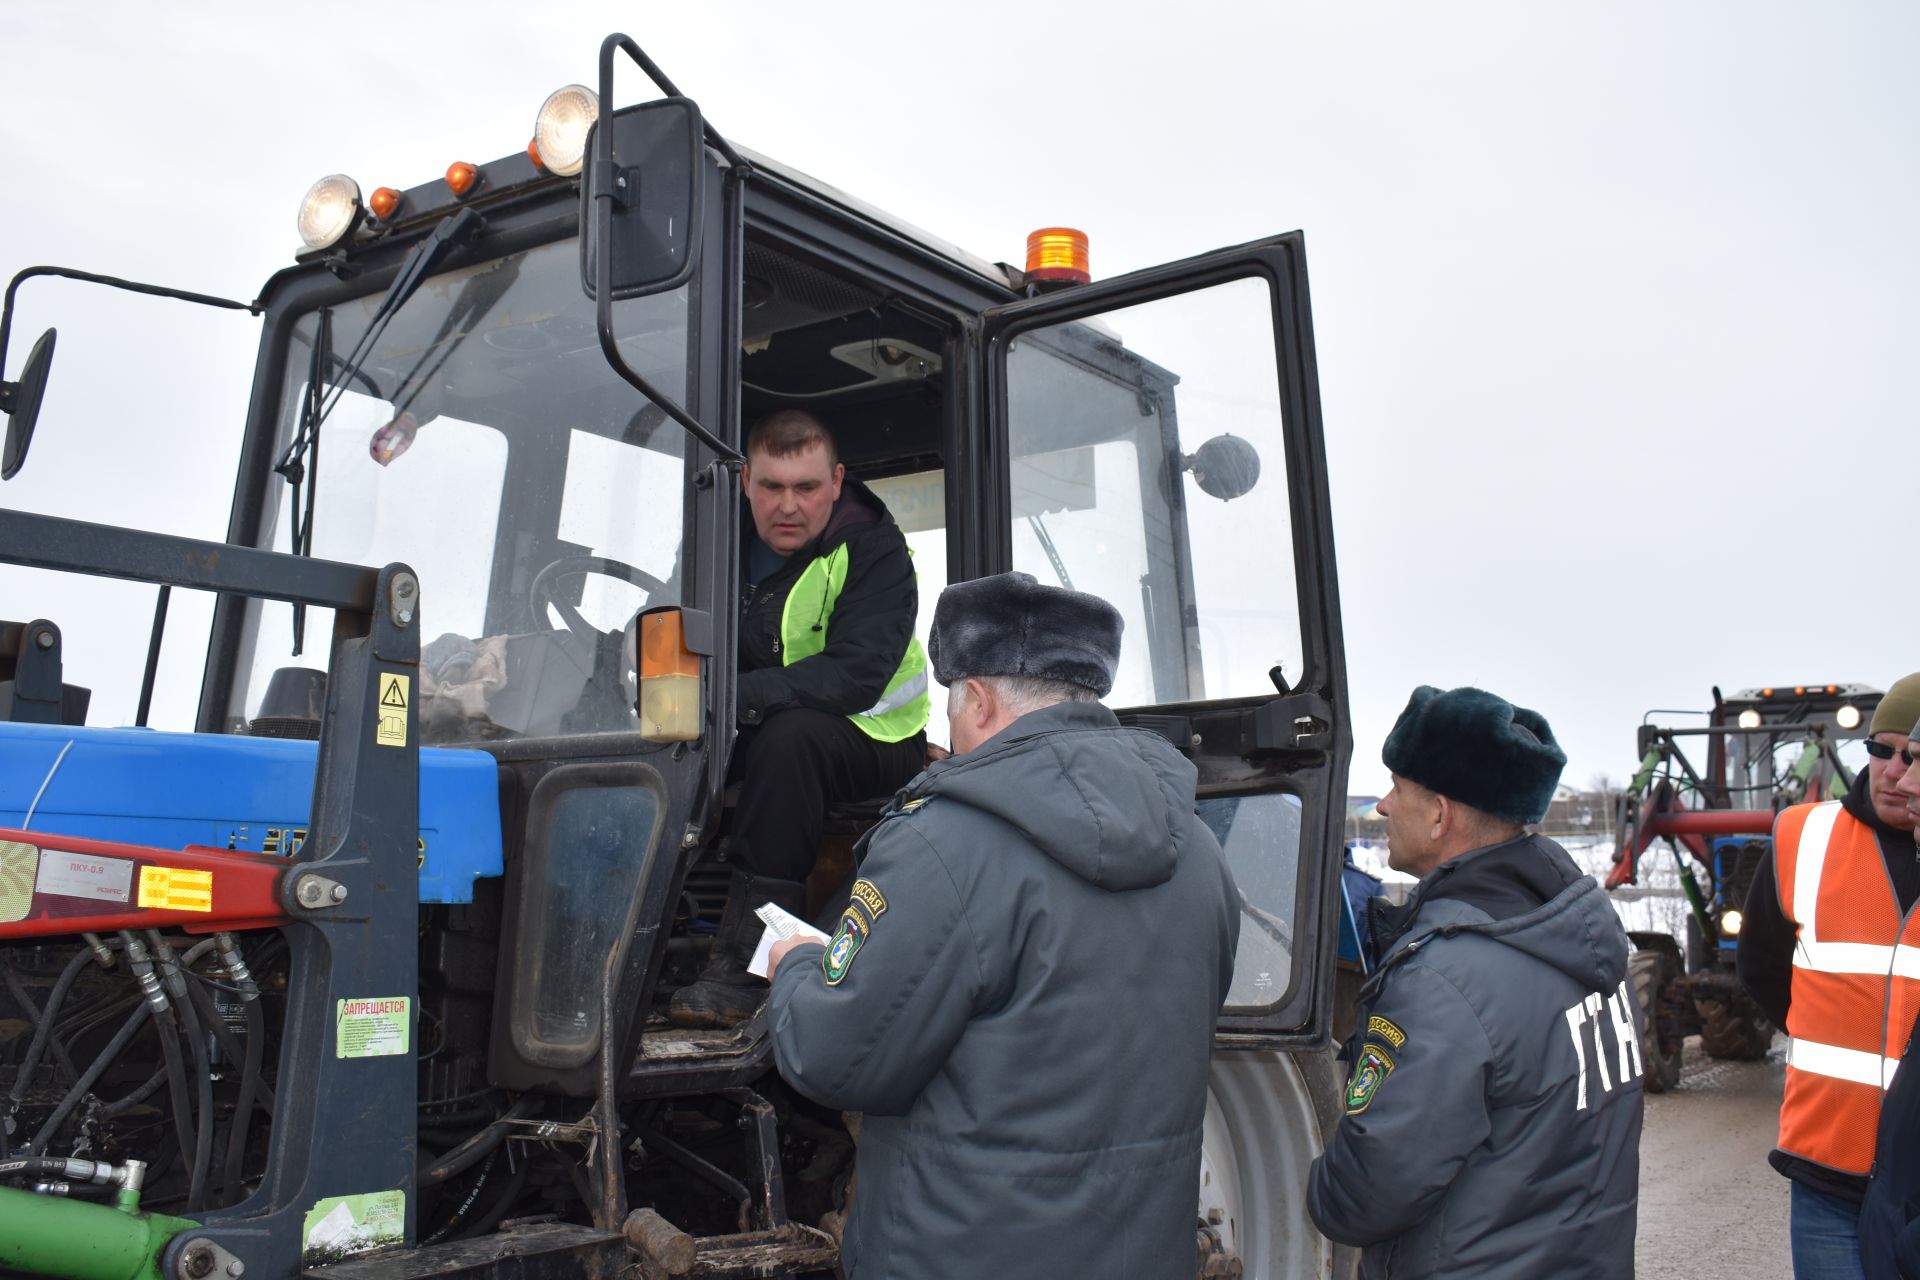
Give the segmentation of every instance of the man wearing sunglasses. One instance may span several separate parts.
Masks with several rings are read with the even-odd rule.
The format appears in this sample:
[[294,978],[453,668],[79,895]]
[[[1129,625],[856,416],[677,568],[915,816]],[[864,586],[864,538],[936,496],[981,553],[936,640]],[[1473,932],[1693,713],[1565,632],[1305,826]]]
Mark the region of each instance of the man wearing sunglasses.
[[1920,717],[1920,672],[1897,680],[1876,708],[1867,740],[1868,763],[1843,800],[1790,807],[1776,818],[1772,850],[1758,867],[1748,896],[1737,956],[1738,973],[1762,1010],[1792,1037],[1778,1143],[1769,1162],[1792,1182],[1790,1227],[1795,1277],[1863,1277],[1857,1221],[1873,1163],[1883,1092],[1898,1063],[1920,1002],[1920,861],[1916,854],[1914,817],[1898,788],[1909,770],[1908,738]]

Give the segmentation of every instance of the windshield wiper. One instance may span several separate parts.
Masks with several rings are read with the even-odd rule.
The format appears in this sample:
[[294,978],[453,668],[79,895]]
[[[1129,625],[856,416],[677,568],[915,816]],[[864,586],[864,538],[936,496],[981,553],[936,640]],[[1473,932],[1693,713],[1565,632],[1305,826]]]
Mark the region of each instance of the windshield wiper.
[[429,236],[413,248],[369,324],[333,380],[330,392],[316,409],[303,414],[302,424],[274,469],[294,483],[304,457],[317,441],[318,431],[392,319],[419,288],[450,249],[471,237],[484,222],[480,215],[471,208],[463,208],[443,219]]
[[[463,208],[447,216],[410,253],[356,345],[333,378],[328,393],[325,370],[332,363],[330,310],[321,310],[312,350],[307,390],[295,434],[274,468],[291,487],[290,514],[291,554],[310,556],[318,472],[319,430],[392,320],[452,248],[470,238],[484,223],[472,208]],[[304,624],[304,605],[293,606],[293,656],[301,655]],[[305,510],[301,506],[301,489],[310,459],[313,464],[313,478],[307,483]]]

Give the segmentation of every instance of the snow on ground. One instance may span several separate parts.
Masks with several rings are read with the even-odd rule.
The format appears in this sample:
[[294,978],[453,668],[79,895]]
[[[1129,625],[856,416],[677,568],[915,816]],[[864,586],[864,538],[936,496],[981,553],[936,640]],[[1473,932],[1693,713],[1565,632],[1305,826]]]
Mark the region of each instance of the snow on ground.
[[[1612,895],[1614,908],[1625,929],[1632,931],[1663,932],[1678,938],[1684,937],[1686,908],[1673,853],[1663,845],[1650,849],[1641,859],[1639,883],[1621,888]],[[1388,895],[1397,899],[1410,892],[1415,879],[1387,867],[1387,852],[1384,842],[1356,840],[1350,844],[1356,866],[1385,881]],[[1556,838],[1578,865],[1603,883],[1612,868],[1613,839],[1588,835],[1569,835]]]

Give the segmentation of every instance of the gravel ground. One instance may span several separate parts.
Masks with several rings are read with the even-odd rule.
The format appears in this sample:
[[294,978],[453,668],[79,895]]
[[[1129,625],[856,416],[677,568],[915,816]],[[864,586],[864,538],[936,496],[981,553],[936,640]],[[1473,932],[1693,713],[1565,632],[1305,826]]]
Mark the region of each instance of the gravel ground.
[[1783,1081],[1784,1038],[1777,1038],[1773,1054],[1765,1062],[1716,1062],[1702,1055],[1696,1039],[1688,1039],[1680,1084],[1672,1093],[1647,1096],[1641,1156],[1636,1269],[1639,1280],[1791,1280],[1788,1229],[1788,1183],[1765,1162],[1775,1138]]

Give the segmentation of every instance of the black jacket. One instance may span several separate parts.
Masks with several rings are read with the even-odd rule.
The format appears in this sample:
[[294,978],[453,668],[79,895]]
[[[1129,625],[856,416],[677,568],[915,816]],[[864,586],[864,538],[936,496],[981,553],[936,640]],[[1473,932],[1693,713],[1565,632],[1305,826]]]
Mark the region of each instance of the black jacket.
[[[1798,933],[1779,902],[1774,856],[1770,847],[1758,865],[1745,903],[1735,962],[1740,979],[1759,1007],[1776,1026],[1785,1031],[1791,999],[1792,956]],[[1862,769],[1841,804],[1846,813],[1874,831],[1902,912],[1910,911],[1920,893],[1920,863],[1913,834],[1889,827],[1877,817],[1868,795],[1869,773]],[[1818,1165],[1775,1149],[1768,1160],[1780,1173],[1817,1191],[1858,1203],[1866,1191],[1867,1178]]]
[[842,1258],[852,1280],[1168,1279],[1194,1275],[1196,1205],[1213,1027],[1232,978],[1240,900],[1218,842],[1194,812],[1195,769],[1161,736],[1122,727],[1102,705],[1070,702],[1028,713],[978,749],[938,761],[907,786],[865,842],[853,896],[830,948],[796,947],[776,971],[766,1017],[779,1070],[796,1089],[828,1107],[864,1112],[857,1149],[857,1183]]
[[1871,1280],[1920,1280],[1920,1067],[1911,1066],[1916,1050],[1920,1050],[1920,1020],[1916,1022],[1903,1053],[1902,1064],[1883,1100],[1874,1164],[1859,1223],[1862,1262]]
[[1308,1209],[1318,1228],[1334,1241],[1363,1247],[1363,1277],[1554,1277],[1558,1280],[1615,1280],[1632,1274],[1643,1103],[1637,1005],[1625,982],[1628,941],[1601,887],[1549,839],[1527,836],[1451,858],[1423,880],[1406,908],[1375,911],[1382,965],[1363,987],[1357,1029],[1346,1050],[1352,1074],[1345,1096],[1346,1114],[1309,1176]]
[[[840,715],[856,715],[875,705],[884,694],[913,638],[918,602],[917,580],[904,537],[879,497],[858,480],[847,476],[821,537],[792,555],[769,579],[743,587],[739,648],[738,721],[755,726],[775,711],[796,705]],[[845,544],[850,560],[844,588],[829,616],[818,621],[828,631],[825,649],[789,666],[782,663],[781,619],[787,594],[809,563]]]

